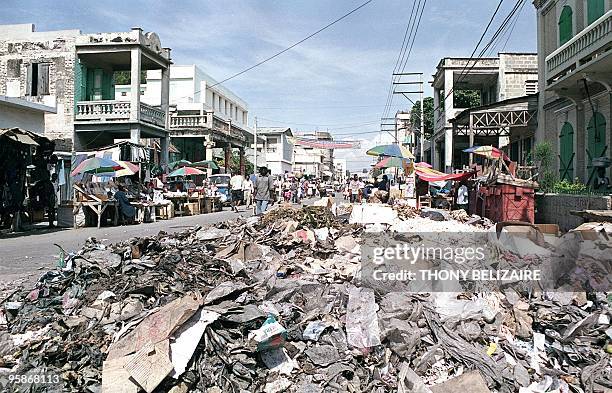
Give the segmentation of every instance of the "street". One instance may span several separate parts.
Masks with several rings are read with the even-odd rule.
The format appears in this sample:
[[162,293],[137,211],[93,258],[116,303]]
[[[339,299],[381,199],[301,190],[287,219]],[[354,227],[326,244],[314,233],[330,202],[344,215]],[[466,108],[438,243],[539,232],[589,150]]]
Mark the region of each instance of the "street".
[[0,239],[0,280],[5,282],[25,278],[36,279],[39,273],[55,266],[60,251],[54,244],[60,245],[67,252],[75,251],[81,248],[88,238],[94,237],[106,244],[113,243],[137,236],[138,237],[156,235],[160,230],[170,233],[180,231],[198,225],[202,226],[236,218],[240,216],[247,217],[251,215],[251,211],[245,211],[243,206],[238,214],[227,209],[220,212],[192,216],[176,217],[171,220],[159,220],[155,223],[136,225],[97,228],[93,227],[74,229],[39,229]]

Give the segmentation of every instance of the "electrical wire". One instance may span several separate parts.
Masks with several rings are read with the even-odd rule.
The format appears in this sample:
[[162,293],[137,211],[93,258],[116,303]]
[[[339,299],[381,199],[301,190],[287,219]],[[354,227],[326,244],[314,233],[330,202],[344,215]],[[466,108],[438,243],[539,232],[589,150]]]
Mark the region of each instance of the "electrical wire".
[[356,12],[367,5],[374,0],[367,0],[367,1],[338,18],[321,28],[286,48],[249,67],[218,82],[210,86],[211,88],[224,83],[241,75],[271,60],[275,58],[297,46],[316,35],[332,26]]

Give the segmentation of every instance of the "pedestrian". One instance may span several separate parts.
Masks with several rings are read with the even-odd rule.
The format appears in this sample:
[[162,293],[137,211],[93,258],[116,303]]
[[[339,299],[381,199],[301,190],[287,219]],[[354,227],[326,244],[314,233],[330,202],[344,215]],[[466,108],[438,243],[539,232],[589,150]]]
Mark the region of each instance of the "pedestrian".
[[349,187],[350,203],[360,202],[361,197],[361,193],[362,183],[359,179],[357,174],[354,174],[353,178],[352,179],[349,183]]
[[465,182],[466,181],[462,181],[460,187],[458,188],[456,202],[458,208],[463,210],[468,211],[469,203],[469,195],[468,188]]
[[238,212],[237,206],[241,203],[243,196],[242,190],[244,179],[242,175],[235,173],[230,179],[231,201],[232,211]]
[[55,221],[57,205],[57,193],[59,185],[58,184],[58,175],[55,173],[53,173],[50,178],[48,177],[42,182],[41,189],[41,199],[43,199],[44,205],[47,210],[49,227],[51,228],[55,227],[54,221]]
[[250,177],[246,177],[243,182],[243,187],[242,185],[243,192],[243,196],[246,207],[249,208],[251,207],[253,203],[252,199],[253,195],[254,184]]
[[254,185],[254,197],[256,205],[256,214],[259,215],[266,211],[269,203],[274,198],[275,192],[274,185],[274,181],[272,177],[268,175],[268,169],[264,167],[260,169],[260,175],[258,176]]

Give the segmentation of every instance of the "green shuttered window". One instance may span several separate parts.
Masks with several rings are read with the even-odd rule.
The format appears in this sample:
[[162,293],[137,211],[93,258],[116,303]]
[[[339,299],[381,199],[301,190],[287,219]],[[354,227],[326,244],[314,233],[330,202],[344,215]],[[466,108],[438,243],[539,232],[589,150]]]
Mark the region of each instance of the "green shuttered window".
[[587,0],[587,16],[588,24],[590,24],[604,15],[605,9],[605,0]]
[[573,13],[571,7],[567,6],[564,6],[560,15],[558,24],[559,28],[559,40],[560,46],[567,42],[571,39],[573,35],[572,16]]
[[573,138],[574,132],[572,125],[568,122],[565,122],[561,129],[559,136],[560,142],[559,167],[560,179],[563,180],[573,181],[573,169],[574,147],[574,142]]

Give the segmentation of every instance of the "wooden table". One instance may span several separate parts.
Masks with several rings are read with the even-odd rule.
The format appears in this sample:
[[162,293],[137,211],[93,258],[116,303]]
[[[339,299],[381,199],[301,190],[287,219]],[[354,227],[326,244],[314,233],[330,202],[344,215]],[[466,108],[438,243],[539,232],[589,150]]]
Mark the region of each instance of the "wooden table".
[[98,201],[84,201],[78,202],[84,207],[89,207],[97,216],[97,228],[101,228],[101,220],[102,216],[108,207],[114,208],[113,226],[118,224],[119,209],[117,200],[111,199],[110,200]]

